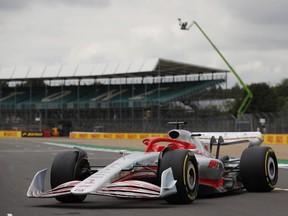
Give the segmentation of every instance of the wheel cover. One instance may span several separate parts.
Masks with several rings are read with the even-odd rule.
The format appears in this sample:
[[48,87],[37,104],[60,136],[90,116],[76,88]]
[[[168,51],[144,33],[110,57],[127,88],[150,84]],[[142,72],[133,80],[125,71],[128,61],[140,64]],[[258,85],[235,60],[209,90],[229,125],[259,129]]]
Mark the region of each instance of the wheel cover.
[[274,179],[276,175],[276,166],[274,161],[272,157],[269,157],[267,166],[267,170],[269,179],[274,180]]
[[189,189],[192,190],[195,188],[196,184],[196,171],[194,165],[191,163],[190,163],[187,169],[187,184]]

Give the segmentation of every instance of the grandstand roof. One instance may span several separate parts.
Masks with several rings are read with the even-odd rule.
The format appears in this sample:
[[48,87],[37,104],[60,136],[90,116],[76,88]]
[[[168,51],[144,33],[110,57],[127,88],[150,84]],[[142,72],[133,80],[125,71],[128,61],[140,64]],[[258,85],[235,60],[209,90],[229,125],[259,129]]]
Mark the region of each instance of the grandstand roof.
[[145,59],[129,60],[116,62],[100,63],[90,64],[68,65],[39,66],[23,67],[12,67],[0,68],[0,80],[7,81],[18,81],[30,79],[66,79],[99,78],[132,77],[161,76],[173,76],[212,73],[225,73],[229,71],[225,70],[207,67],[158,58],[152,59]]

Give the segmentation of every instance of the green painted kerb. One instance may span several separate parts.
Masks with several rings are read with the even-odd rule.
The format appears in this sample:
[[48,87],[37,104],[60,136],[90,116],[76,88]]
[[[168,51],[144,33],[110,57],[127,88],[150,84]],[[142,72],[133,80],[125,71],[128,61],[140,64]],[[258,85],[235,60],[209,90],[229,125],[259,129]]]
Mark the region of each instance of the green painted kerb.
[[278,163],[281,164],[288,164],[288,160],[278,160]]

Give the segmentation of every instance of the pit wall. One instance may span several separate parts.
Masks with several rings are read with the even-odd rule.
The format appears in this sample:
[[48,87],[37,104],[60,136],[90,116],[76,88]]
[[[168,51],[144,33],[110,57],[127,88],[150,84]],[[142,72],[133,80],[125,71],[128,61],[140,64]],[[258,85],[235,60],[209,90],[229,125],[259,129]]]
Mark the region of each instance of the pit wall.
[[[141,140],[150,137],[167,137],[167,134],[157,133],[102,133],[80,132],[70,132],[70,138],[73,139],[134,139],[138,140],[137,139]],[[264,141],[263,144],[268,144],[266,145],[275,144],[288,144],[288,134],[263,134]],[[37,137],[41,136],[45,137],[45,135],[40,134],[36,136],[35,132],[31,132],[27,133],[23,131],[3,130],[1,131],[0,132],[0,138],[11,138],[32,137]]]
[[[98,133],[78,132],[70,132],[70,138],[73,139],[139,139],[141,140],[150,137],[168,137],[167,134],[157,133]],[[288,134],[263,134],[264,141],[263,144],[268,144],[266,145],[275,144],[288,144]]]

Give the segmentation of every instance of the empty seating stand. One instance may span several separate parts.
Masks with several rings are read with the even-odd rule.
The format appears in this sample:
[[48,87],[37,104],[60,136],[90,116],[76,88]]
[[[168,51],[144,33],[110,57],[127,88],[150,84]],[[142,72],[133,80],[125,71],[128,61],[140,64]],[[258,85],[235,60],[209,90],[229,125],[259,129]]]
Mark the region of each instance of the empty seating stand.
[[31,89],[28,87],[9,88],[9,87],[2,88],[2,92],[0,100],[0,104],[2,108],[9,107],[17,105],[17,109],[27,108],[31,106],[41,109],[47,108],[52,109],[63,107],[68,108],[103,108],[112,107],[116,108],[133,107],[143,107],[168,103],[200,92],[210,87],[224,82],[226,80],[220,79],[216,80],[195,81],[179,82],[174,82],[146,84],[119,84],[107,85],[101,84],[86,86],[61,86],[53,87],[51,86],[35,87]]

